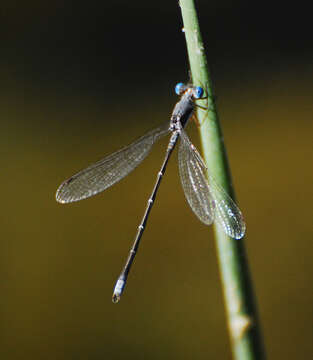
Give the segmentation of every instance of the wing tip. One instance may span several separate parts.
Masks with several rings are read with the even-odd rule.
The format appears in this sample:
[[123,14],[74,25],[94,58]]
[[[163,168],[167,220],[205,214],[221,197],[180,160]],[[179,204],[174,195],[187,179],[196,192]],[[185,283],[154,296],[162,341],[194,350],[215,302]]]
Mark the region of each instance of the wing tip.
[[246,231],[246,227],[244,221],[241,225],[241,228],[237,229],[233,229],[231,232],[231,233],[226,232],[229,236],[236,240],[238,240],[242,239],[245,235]]
[[60,188],[59,188],[56,193],[55,196],[55,200],[59,203],[64,204],[68,202],[69,201],[65,201],[62,197],[61,193],[60,192]]

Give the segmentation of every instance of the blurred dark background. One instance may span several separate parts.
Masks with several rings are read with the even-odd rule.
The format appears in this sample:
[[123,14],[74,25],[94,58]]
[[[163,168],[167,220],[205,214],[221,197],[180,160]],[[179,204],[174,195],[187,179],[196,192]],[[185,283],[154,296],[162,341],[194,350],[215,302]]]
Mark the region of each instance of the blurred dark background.
[[[1,229],[0,274],[1,278],[0,317],[0,359],[161,359],[231,359],[212,230],[201,224],[189,209],[180,185],[175,155],[170,163],[124,295],[118,306],[111,303],[113,285],[123,265],[163,156],[166,140],[157,146],[146,161],[126,179],[97,197],[67,206],[56,204],[54,197],[56,189],[63,180],[90,163],[128,143],[169,118],[177,97],[173,90],[176,82],[188,80],[188,63],[178,1],[23,1],[2,0],[0,7],[0,33],[1,39],[0,73]],[[246,246],[257,296],[267,351],[270,359],[307,359],[312,352],[312,174],[311,151],[313,83],[312,79],[311,12],[298,3],[234,1],[197,1],[202,30],[238,199],[248,225]],[[187,128],[195,144],[199,145],[196,126],[192,124]]]

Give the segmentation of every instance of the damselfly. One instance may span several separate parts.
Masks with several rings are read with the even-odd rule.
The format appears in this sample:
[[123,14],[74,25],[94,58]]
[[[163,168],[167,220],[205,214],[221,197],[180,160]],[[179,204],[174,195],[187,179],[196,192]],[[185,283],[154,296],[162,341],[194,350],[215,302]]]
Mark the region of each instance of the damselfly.
[[166,135],[171,134],[165,157],[152,192],[147,204],[143,218],[138,228],[136,236],[125,265],[116,283],[113,294],[113,302],[118,302],[124,289],[129,272],[135,256],[161,181],[166,169],[167,164],[179,137],[181,141],[178,154],[179,171],[182,185],[187,200],[193,211],[202,222],[209,226],[214,220],[229,237],[236,239],[242,238],[245,232],[245,224],[239,208],[208,172],[203,160],[194,146],[190,141],[184,129],[188,121],[194,113],[195,101],[203,97],[203,88],[180,83],[175,86],[176,94],[182,96],[173,109],[170,122],[151,131],[131,144],[93,164],[73,176],[61,184],[56,193],[56,200],[61,203],[68,203],[84,199],[93,196],[111,186],[127,175],[139,165],[149,153],[154,143]]

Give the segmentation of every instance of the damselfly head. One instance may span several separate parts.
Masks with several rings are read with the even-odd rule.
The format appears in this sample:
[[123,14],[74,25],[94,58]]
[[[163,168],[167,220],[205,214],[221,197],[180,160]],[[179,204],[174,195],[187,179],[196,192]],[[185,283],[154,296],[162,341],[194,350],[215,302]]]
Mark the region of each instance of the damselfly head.
[[181,95],[187,91],[192,94],[192,95],[195,99],[199,99],[202,98],[204,92],[202,88],[198,86],[193,87],[193,86],[182,84],[184,83],[178,83],[175,87],[175,91],[177,95]]

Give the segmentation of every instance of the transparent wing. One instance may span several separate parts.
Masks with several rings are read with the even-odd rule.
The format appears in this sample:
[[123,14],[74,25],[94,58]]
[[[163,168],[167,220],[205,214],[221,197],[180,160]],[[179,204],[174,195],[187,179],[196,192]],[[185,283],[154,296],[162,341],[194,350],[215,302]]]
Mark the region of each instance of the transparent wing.
[[93,164],[69,178],[61,184],[56,193],[56,200],[61,203],[67,203],[81,200],[92,196],[104,190],[117,182],[127,175],[141,163],[148,154],[151,149],[153,144],[159,139],[169,133],[169,124],[167,123],[149,132],[131,144]]
[[214,219],[214,208],[215,204],[206,179],[201,162],[199,160],[196,152],[192,149],[192,145],[187,135],[183,129],[181,129],[181,139],[178,156],[180,177],[183,189],[187,200],[190,206],[193,211],[201,221],[208,225],[212,223]]
[[215,212],[215,220],[223,229],[226,234],[233,238],[238,239],[242,238],[245,234],[246,226],[241,211],[235,203],[222,187],[219,186],[211,175],[209,175],[210,188],[214,198],[216,211]]
[[[238,239],[242,238],[245,232],[246,226],[241,212],[237,206],[227,193],[217,184],[213,177],[209,175],[209,184],[205,178],[206,167],[200,155],[191,143],[186,133],[182,129],[181,136],[181,142],[179,154],[179,162],[180,174],[185,194],[188,201],[194,213],[198,216],[200,220],[207,224],[211,224],[214,219],[222,228],[226,234],[233,238]],[[184,164],[184,162],[189,162],[189,164]]]

